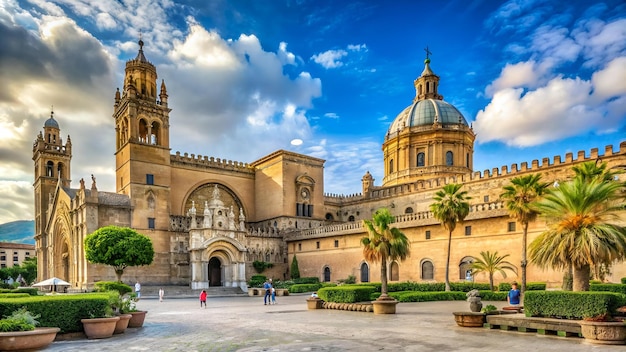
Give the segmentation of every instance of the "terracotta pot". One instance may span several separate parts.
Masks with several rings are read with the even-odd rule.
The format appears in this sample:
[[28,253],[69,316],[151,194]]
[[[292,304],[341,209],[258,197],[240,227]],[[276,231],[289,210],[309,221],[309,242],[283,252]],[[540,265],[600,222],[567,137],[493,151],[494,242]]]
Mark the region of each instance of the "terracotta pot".
[[453,312],[457,325],[463,327],[482,327],[485,322],[486,316],[484,313],[476,312]]
[[581,326],[581,333],[587,342],[595,344],[620,345],[626,344],[626,322],[611,322],[589,321],[582,320],[578,322]]
[[104,318],[95,318],[81,319],[83,326],[84,332],[88,339],[95,339],[111,337],[115,329],[117,323],[120,319],[119,315],[114,317]]
[[399,302],[392,298],[388,297],[383,299],[380,298],[372,302],[374,314],[396,314],[396,306]]
[[321,309],[322,307],[323,302],[321,299],[317,298],[308,298],[307,301],[307,308],[310,309]]
[[117,334],[124,333],[128,326],[129,322],[133,315],[129,314],[123,314],[118,316],[121,318],[117,321],[116,326],[113,334]]
[[57,334],[61,329],[57,327],[41,327],[31,331],[4,332],[0,332],[0,351],[40,350],[53,342]]
[[144,322],[147,311],[139,311],[135,312],[131,312],[127,313],[132,315],[132,316],[129,321],[128,326],[130,328],[137,328],[142,327]]

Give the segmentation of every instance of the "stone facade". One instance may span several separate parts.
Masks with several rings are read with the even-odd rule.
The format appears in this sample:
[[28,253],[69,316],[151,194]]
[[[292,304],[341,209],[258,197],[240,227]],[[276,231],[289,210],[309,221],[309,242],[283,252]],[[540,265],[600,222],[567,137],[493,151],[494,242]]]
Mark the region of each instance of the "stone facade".
[[[252,262],[263,261],[274,265],[263,273],[276,279],[288,278],[290,262],[297,256],[301,276],[317,276],[323,281],[336,281],[354,275],[358,281],[379,281],[380,266],[363,260],[360,238],[365,235],[361,220],[370,218],[377,209],[387,206],[397,218],[396,224],[411,240],[411,256],[406,262],[389,264],[390,281],[444,281],[447,233],[428,211],[434,193],[450,182],[463,183],[471,198],[471,214],[453,233],[450,277],[452,281],[464,280],[471,259],[485,249],[511,255],[510,262],[520,263],[521,225],[509,218],[499,196],[512,177],[539,172],[547,182],[562,182],[572,177],[571,167],[584,161],[601,159],[611,167],[626,165],[626,141],[615,151],[608,145],[602,155],[594,148],[588,156],[581,150],[575,159],[572,153],[527,164],[504,166],[480,172],[472,171],[474,134],[464,117],[438,93],[439,77],[432,72],[427,59],[424,71],[415,82],[416,98],[391,125],[383,144],[385,174],[382,186],[375,186],[369,171],[361,178],[363,193],[349,196],[324,194],[324,160],[283,150],[277,151],[251,163],[246,163],[180,152],[170,153],[169,141],[170,111],[166,86],[163,79],[157,92],[157,69],[144,57],[141,40],[138,56],[127,62],[123,90],[115,92],[113,113],[116,129],[116,192],[99,192],[94,175],[89,189],[81,178],[79,188],[72,188],[69,177],[72,149],[69,135],[64,146],[61,141],[59,124],[51,116],[37,138],[33,150],[35,169],[36,247],[40,280],[55,276],[70,282],[74,289],[89,289],[95,281],[115,279],[112,268],[88,263],[85,259],[83,244],[85,236],[105,225],[129,226],[150,237],[155,248],[155,260],[149,267],[128,268],[123,277],[124,281],[156,285],[186,285],[198,289],[214,286],[246,287],[246,280],[255,273]],[[528,281],[546,281],[551,286],[558,286],[563,273],[540,270],[531,264],[528,269]],[[529,241],[543,231],[545,224],[540,220],[530,224]],[[626,275],[626,265],[614,265],[611,282]],[[487,282],[487,276],[479,275],[474,280]]]

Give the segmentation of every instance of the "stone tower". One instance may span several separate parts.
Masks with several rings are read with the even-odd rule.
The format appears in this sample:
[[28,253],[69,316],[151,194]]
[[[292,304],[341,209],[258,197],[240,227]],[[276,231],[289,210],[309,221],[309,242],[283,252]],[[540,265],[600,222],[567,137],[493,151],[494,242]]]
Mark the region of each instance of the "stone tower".
[[426,58],[423,72],[414,82],[416,94],[412,104],[406,108],[398,115],[389,128],[382,147],[384,155],[384,171],[383,186],[389,186],[407,183],[439,177],[456,176],[473,172],[473,145],[475,138],[475,134],[461,113],[452,105],[443,100],[443,96],[438,93],[439,77],[433,73],[430,67],[430,59]]
[[51,116],[44,124],[44,130],[38,134],[33,146],[34,176],[35,216],[35,237],[37,244],[36,248],[41,249],[37,251],[38,263],[38,272],[44,272],[43,263],[47,262],[47,248],[49,248],[47,226],[48,212],[54,199],[57,187],[70,187],[70,181],[71,141],[69,135],[64,146],[61,137],[59,124],[54,118],[54,112],[51,112]]
[[169,118],[168,97],[164,80],[157,90],[157,72],[155,66],[146,59],[143,50],[144,41],[139,40],[139,50],[136,57],[126,62],[124,83],[122,91],[116,90],[113,117],[115,121],[116,133],[116,192],[129,196],[134,210],[131,221],[132,227],[144,233],[157,230],[167,231],[169,224],[169,198],[171,182],[169,136]]

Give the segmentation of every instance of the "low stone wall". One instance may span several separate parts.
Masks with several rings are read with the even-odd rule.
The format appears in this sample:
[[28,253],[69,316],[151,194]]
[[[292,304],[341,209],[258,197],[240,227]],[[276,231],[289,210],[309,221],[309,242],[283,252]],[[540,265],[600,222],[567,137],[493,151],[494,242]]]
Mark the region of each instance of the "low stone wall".
[[[265,289],[261,288],[248,288],[248,295],[251,296],[264,296],[265,294]],[[289,293],[288,289],[276,289],[276,293],[275,291],[276,296],[287,296],[290,294]]]

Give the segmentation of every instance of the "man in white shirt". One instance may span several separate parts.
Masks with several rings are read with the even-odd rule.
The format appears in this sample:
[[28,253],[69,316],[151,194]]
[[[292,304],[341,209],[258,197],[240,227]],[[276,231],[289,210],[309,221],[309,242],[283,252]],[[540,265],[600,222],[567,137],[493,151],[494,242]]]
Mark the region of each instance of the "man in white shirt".
[[136,297],[139,298],[141,297],[141,292],[140,294],[141,287],[140,283],[137,281],[135,285],[135,289]]

